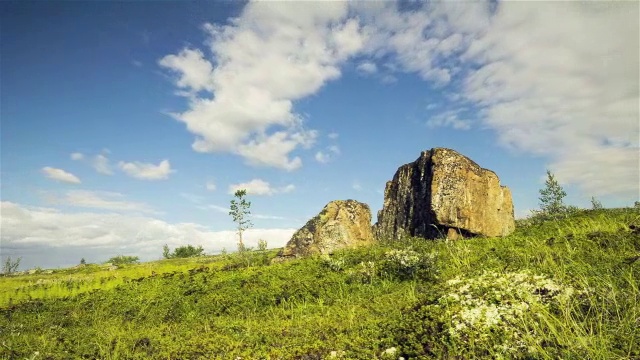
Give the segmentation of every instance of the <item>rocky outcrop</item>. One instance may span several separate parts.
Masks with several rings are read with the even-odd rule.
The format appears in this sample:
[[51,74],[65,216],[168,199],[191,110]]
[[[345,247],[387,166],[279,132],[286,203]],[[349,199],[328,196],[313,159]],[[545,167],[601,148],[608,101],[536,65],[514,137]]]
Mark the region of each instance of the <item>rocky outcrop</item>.
[[505,236],[514,231],[515,225],[511,192],[507,187],[500,185],[497,175],[491,171],[480,167],[475,162],[451,149],[435,148],[421,153],[420,157],[414,162],[401,166],[397,171],[392,181],[387,182],[385,190],[383,209],[378,212],[377,222],[374,226],[375,236],[380,239],[397,239],[407,236],[434,238],[445,236],[452,238],[481,235],[488,236]]
[[319,254],[328,254],[338,249],[353,247],[369,244],[374,240],[371,225],[371,213],[368,205],[352,200],[339,200],[328,203],[321,212],[306,223],[302,228],[295,232],[291,239],[279,254],[279,259]]

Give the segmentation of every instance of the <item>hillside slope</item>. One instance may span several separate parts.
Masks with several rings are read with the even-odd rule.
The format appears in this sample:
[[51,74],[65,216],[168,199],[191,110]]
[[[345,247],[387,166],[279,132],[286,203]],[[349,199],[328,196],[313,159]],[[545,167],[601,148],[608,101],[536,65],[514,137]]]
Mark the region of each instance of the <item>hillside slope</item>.
[[311,359],[336,358],[352,359],[399,358],[531,358],[640,359],[640,215],[636,209],[611,209],[581,212],[566,219],[534,225],[520,223],[515,233],[505,238],[478,238],[455,241],[410,239],[336,253],[330,257],[319,257],[269,265],[276,252],[257,252],[184,260],[168,260],[129,266],[113,271],[92,267],[51,274],[40,274],[0,278],[0,359],[148,359]]

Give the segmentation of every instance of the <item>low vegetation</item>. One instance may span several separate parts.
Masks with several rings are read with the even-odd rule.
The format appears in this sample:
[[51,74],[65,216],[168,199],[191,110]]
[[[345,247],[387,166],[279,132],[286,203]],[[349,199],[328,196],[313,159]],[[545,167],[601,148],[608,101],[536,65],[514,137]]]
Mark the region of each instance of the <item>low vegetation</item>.
[[535,222],[519,221],[516,232],[505,238],[476,238],[456,241],[408,239],[339,252],[331,255],[271,264],[275,250],[247,251],[225,255],[167,259],[155,262],[128,265],[111,271],[106,265],[90,265],[66,270],[0,278],[0,359],[67,359],[71,358],[132,359],[339,359],[468,359],[472,358],[545,359],[640,359],[640,212],[636,208],[580,210],[559,218]]
[[[133,264],[139,262],[139,257],[135,256],[118,255],[107,260],[107,263],[110,264],[118,266],[129,264]],[[86,265],[86,261],[84,264],[83,263],[81,259],[81,265],[82,265]]]
[[204,256],[204,250],[202,246],[195,247],[191,245],[183,246],[175,248],[173,252],[170,252],[169,246],[165,244],[163,248],[163,256],[165,259],[180,258],[188,258],[193,257]]

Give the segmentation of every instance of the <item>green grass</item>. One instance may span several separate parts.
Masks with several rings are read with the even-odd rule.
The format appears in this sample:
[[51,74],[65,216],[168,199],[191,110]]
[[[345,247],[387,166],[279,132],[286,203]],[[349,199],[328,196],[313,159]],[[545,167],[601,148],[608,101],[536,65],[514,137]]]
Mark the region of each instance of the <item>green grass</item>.
[[[325,359],[335,355],[342,359],[411,358],[464,359],[477,358],[578,359],[640,359],[640,259],[640,233],[630,230],[629,225],[640,226],[640,215],[636,209],[611,209],[580,212],[566,219],[534,225],[521,221],[515,233],[506,238],[477,238],[451,242],[411,239],[340,252],[329,259],[318,257],[270,265],[276,251],[187,259],[166,260],[126,266],[113,271],[96,266],[39,274],[0,278],[0,359],[236,359]],[[502,315],[491,317],[487,309],[500,309]]]

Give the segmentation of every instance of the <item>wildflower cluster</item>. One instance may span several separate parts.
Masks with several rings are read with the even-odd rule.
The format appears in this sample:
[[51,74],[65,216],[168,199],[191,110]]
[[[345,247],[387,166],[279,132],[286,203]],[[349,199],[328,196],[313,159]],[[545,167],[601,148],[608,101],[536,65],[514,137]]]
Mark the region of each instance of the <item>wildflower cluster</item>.
[[436,256],[432,254],[426,254],[422,255],[409,248],[407,249],[403,249],[387,251],[385,254],[383,265],[383,269],[388,275],[395,276],[401,279],[406,279],[413,278],[417,275],[419,271],[424,270],[428,271],[433,270],[433,264]]
[[452,343],[460,346],[473,345],[480,345],[497,353],[514,354],[533,353],[536,349],[525,338],[522,322],[526,315],[531,317],[539,315],[538,310],[566,303],[575,291],[570,287],[564,287],[547,277],[524,272],[500,274],[495,272],[486,272],[479,277],[468,279],[457,277],[447,282],[448,293],[438,299],[437,306],[444,310],[444,317],[450,320],[447,332]]
[[372,261],[365,261],[367,262],[362,262],[357,265],[354,269],[349,270],[348,274],[351,280],[359,281],[363,283],[371,283],[375,277],[377,273],[376,264]]
[[340,258],[335,258],[331,257],[327,254],[325,254],[321,257],[321,261],[323,265],[333,271],[334,271],[338,272],[343,270],[345,265],[344,259]]

